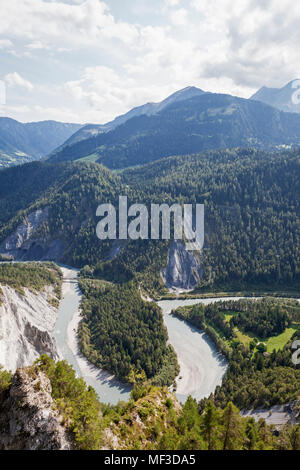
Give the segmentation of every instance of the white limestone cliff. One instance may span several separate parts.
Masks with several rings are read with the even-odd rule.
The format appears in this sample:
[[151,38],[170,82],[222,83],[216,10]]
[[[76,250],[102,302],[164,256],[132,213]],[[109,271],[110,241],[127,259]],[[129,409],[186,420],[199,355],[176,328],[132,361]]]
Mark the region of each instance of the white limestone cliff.
[[19,367],[30,365],[42,354],[46,354],[55,359],[59,357],[55,341],[51,335],[53,329],[57,318],[57,310],[49,301],[53,296],[52,288],[50,286],[46,288],[44,292],[34,293],[25,288],[23,295],[7,285],[0,285],[0,363],[4,368],[13,372]]

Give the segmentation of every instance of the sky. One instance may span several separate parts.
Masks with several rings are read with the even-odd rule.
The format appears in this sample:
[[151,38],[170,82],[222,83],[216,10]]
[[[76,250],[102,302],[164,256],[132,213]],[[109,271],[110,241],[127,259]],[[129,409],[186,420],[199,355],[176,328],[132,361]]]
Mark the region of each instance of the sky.
[[[292,80],[300,77],[300,2],[292,0],[67,0],[0,0],[0,115],[10,117],[23,122],[52,119],[66,122],[89,123],[105,123],[134,107],[150,101],[160,101],[172,93],[187,86],[195,86],[207,91],[231,94],[247,98],[262,86],[280,87]],[[3,82],[6,89],[6,104],[3,103]]]

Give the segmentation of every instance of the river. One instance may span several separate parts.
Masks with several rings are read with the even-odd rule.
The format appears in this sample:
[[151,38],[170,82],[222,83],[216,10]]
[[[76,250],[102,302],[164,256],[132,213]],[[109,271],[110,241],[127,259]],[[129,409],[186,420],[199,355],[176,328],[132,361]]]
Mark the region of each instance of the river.
[[[219,354],[207,335],[190,325],[170,315],[171,310],[180,306],[196,304],[201,302],[206,304],[220,299],[204,299],[170,300],[158,302],[163,311],[165,323],[167,327],[170,341],[176,351],[181,369],[177,382],[177,396],[183,403],[190,394],[197,400],[210,395],[221,382],[227,367],[226,359]],[[115,379],[113,375],[92,365],[80,352],[78,345],[76,333],[80,319],[79,308],[81,296],[77,281],[78,271],[68,267],[61,266],[63,273],[63,293],[56,324],[53,334],[62,357],[68,361],[75,368],[77,375],[83,377],[87,383],[95,389],[101,401],[105,403],[115,404],[120,400],[128,400],[130,395],[130,387],[121,383]]]
[[96,367],[89,362],[80,352],[77,339],[77,330],[80,319],[79,307],[82,295],[79,289],[77,281],[78,271],[70,267],[60,266],[63,273],[63,278],[62,299],[60,303],[57,320],[53,333],[60,355],[70,363],[74,368],[78,376],[83,377],[87,384],[93,387],[96,391],[101,401],[105,403],[115,404],[120,400],[128,401],[130,394],[130,387],[117,381],[112,374]]

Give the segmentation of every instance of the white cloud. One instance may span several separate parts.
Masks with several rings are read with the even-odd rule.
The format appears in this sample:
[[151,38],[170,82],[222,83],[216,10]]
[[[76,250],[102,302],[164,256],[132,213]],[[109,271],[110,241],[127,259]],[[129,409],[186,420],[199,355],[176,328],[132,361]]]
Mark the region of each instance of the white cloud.
[[59,41],[72,46],[81,45],[94,44],[96,40],[111,39],[117,39],[127,44],[132,44],[137,38],[138,33],[135,26],[122,22],[116,22],[113,17],[109,12],[107,5],[103,2],[98,0],[86,0],[82,3],[68,4],[54,1],[50,2],[46,2],[42,0],[24,0],[21,2],[18,0],[5,0],[1,4],[0,29],[0,34],[8,34],[12,36],[26,38],[33,42],[45,41],[50,44],[57,45]]
[[[109,0],[78,0],[71,2],[36,0],[2,0],[0,22],[0,48],[14,47],[16,66],[2,73],[8,77],[7,82],[11,86],[10,98],[13,102],[15,86],[17,103],[13,103],[15,109],[28,106],[25,116],[44,117],[47,111],[55,119],[95,122],[106,122],[115,116],[147,101],[159,101],[177,89],[192,85],[215,92],[225,92],[247,97],[262,85],[277,86],[299,76],[300,4],[292,0],[192,0],[188,3],[177,0],[153,0],[153,15],[145,15],[140,25],[126,13],[126,20],[116,19],[109,8]],[[29,90],[35,89],[31,102],[28,93],[21,104],[22,94],[17,92],[17,86]],[[38,84],[25,80],[28,70],[33,71]],[[141,0],[131,0],[137,3]]]
[[180,0],[163,0],[165,1],[165,5],[167,6],[174,7],[172,6],[177,6],[180,2]]
[[245,89],[255,88],[263,85],[278,86],[298,75],[300,31],[296,25],[300,23],[300,4],[291,0],[280,1],[276,0],[241,0],[234,2],[230,0],[193,0],[191,5],[203,16],[201,28],[208,34],[215,35],[219,34],[219,40],[227,43],[226,47],[220,48],[216,61],[207,62],[203,71],[204,76],[211,77],[220,75],[231,79]]
[[[67,82],[64,86],[65,92],[73,99],[77,106],[83,105],[87,107],[89,111],[89,116],[93,116],[95,122],[106,122],[112,119],[118,114],[127,112],[129,109],[142,103],[153,97],[153,90],[154,86],[148,87],[139,85],[138,81],[132,76],[119,74],[114,70],[108,67],[99,66],[95,67],[87,67],[85,70],[81,79]],[[87,120],[92,121],[91,117]]]
[[171,16],[171,20],[174,25],[179,26],[183,26],[187,24],[187,17],[188,13],[186,9],[182,8],[172,11]]
[[28,91],[32,91],[34,87],[31,82],[25,79],[20,75],[16,72],[15,72],[7,74],[4,78],[4,79],[6,83],[9,87],[21,87],[27,89]]
[[43,50],[49,49],[49,46],[47,44],[43,43],[40,41],[35,41],[30,43],[25,46],[27,49],[34,50],[44,49]]
[[58,109],[57,107],[35,105],[31,106],[24,105],[20,106],[14,106],[7,104],[5,108],[5,114],[12,116],[19,121],[24,122],[32,122],[32,116],[34,116],[34,121],[54,120],[58,121],[78,123],[88,122],[83,120],[81,114],[62,106]]
[[13,43],[10,40],[6,39],[0,39],[0,50],[3,49],[11,49],[13,47]]

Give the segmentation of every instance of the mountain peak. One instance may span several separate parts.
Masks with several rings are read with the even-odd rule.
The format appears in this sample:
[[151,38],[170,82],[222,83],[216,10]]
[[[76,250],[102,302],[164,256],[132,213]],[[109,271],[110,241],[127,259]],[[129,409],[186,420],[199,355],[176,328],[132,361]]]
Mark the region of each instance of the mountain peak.
[[257,91],[250,99],[263,102],[281,110],[287,112],[300,113],[300,79],[294,79],[286,84],[281,88],[271,88],[264,86]]
[[175,92],[160,102],[147,102],[146,104],[135,107],[126,113],[115,118],[114,120],[103,125],[98,124],[94,125],[89,124],[84,126],[77,132],[72,135],[63,145],[55,150],[60,151],[65,145],[69,146],[88,138],[93,137],[112,130],[125,123],[130,119],[145,115],[146,116],[153,116],[172,104],[205,94],[206,92],[194,86],[189,86]]
[[291,82],[287,82],[289,83],[282,88],[285,88],[298,88],[300,84],[300,79],[298,78],[294,78],[296,79],[289,81]]
[[196,87],[192,86],[188,86],[172,94],[161,102],[162,103],[157,103],[156,105],[159,109],[159,111],[170,104],[187,99],[191,98],[195,96],[199,96],[204,94],[206,93],[202,90]]

